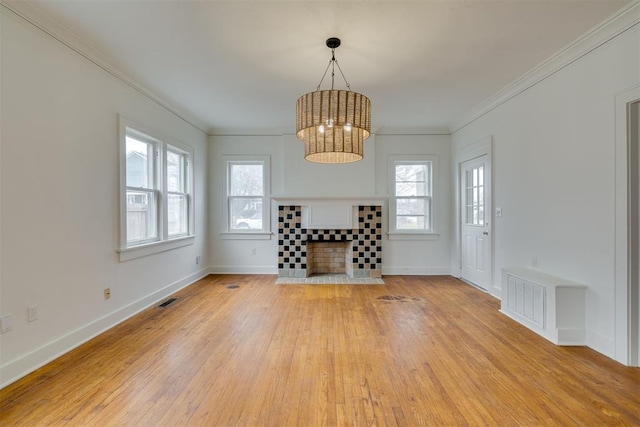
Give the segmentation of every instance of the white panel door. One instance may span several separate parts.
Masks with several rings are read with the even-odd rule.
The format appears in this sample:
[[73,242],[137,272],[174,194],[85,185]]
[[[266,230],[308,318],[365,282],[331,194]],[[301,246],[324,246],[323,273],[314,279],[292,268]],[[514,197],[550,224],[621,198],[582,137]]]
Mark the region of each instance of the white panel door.
[[483,289],[488,290],[490,284],[492,259],[490,239],[490,205],[487,201],[490,188],[490,171],[487,154],[460,164],[460,189],[461,201],[460,205],[461,231],[461,278]]

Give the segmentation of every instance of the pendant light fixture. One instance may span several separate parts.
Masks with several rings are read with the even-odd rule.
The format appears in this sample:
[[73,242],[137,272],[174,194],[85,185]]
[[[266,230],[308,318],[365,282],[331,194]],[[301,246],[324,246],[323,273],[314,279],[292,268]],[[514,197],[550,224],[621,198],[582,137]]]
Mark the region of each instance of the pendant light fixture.
[[[352,91],[335,57],[335,49],[340,46],[341,42],[339,38],[332,37],[326,40],[326,44],[331,50],[332,55],[329,63],[315,91],[306,94],[297,99],[296,112],[296,136],[304,142],[305,159],[312,162],[323,163],[349,163],[358,161],[363,158],[364,141],[370,136],[371,122],[371,104],[369,98],[361,94]],[[338,90],[334,89],[335,70],[336,66],[345,82],[347,90]],[[330,67],[331,69],[331,90],[326,90],[319,89]]]

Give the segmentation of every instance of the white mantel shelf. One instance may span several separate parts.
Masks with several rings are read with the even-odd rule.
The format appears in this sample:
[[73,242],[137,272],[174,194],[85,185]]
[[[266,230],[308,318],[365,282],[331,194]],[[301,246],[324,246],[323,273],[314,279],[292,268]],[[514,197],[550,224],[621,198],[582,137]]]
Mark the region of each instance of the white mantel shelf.
[[359,197],[304,197],[282,196],[275,196],[270,198],[280,206],[287,205],[301,206],[301,224],[304,229],[352,229],[358,226],[358,206],[383,206],[387,198],[379,196]]
[[360,205],[383,205],[388,198],[384,196],[358,196],[350,197],[346,196],[332,197],[320,197],[298,196],[272,196],[271,199],[280,205],[285,204],[310,205],[327,202],[333,202],[350,203],[357,206]]

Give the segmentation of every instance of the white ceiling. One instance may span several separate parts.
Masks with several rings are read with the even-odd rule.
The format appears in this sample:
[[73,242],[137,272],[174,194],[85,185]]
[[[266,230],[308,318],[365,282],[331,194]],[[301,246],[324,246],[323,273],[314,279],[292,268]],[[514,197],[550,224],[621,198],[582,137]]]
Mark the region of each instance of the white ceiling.
[[[197,120],[210,133],[260,133],[268,130],[293,134],[295,125],[295,101],[301,95],[315,89],[330,59],[330,49],[325,46],[326,37],[335,36],[342,39],[342,46],[336,50],[336,57],[353,90],[363,93],[371,99],[373,128],[446,129],[452,122],[626,5],[631,0],[452,0],[430,1],[229,1],[151,0],[89,1],[35,0],[32,4],[101,53],[144,87]],[[342,80],[336,75],[336,88],[344,88]]]

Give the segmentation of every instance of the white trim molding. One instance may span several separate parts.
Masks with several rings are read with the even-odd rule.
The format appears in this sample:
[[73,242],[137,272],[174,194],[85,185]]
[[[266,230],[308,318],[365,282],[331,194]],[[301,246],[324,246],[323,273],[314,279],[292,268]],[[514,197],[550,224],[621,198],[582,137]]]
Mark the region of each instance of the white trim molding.
[[442,275],[451,275],[451,268],[447,266],[424,267],[408,266],[387,266],[389,267],[382,266],[382,275],[423,275],[427,276]]
[[620,10],[577,39],[572,42],[522,76],[493,95],[456,120],[449,124],[449,129],[452,134],[463,128],[516,96],[532,87],[586,55],[594,50],[640,23],[640,1],[636,0]]
[[269,265],[269,266],[221,266],[214,266],[210,267],[209,272],[211,274],[236,274],[243,275],[241,274],[258,275],[278,275],[277,267]]
[[[616,123],[615,146],[615,328],[614,359],[623,364],[637,367],[640,363],[638,352],[638,342],[639,326],[631,321],[635,317],[637,322],[638,308],[632,300],[638,298],[638,289],[633,288],[636,284],[631,283],[631,278],[629,272],[631,266],[629,246],[629,202],[631,198],[629,190],[629,150],[628,105],[640,99],[640,86],[628,90],[616,96],[615,101],[615,119]],[[590,343],[591,348],[596,348]]]

